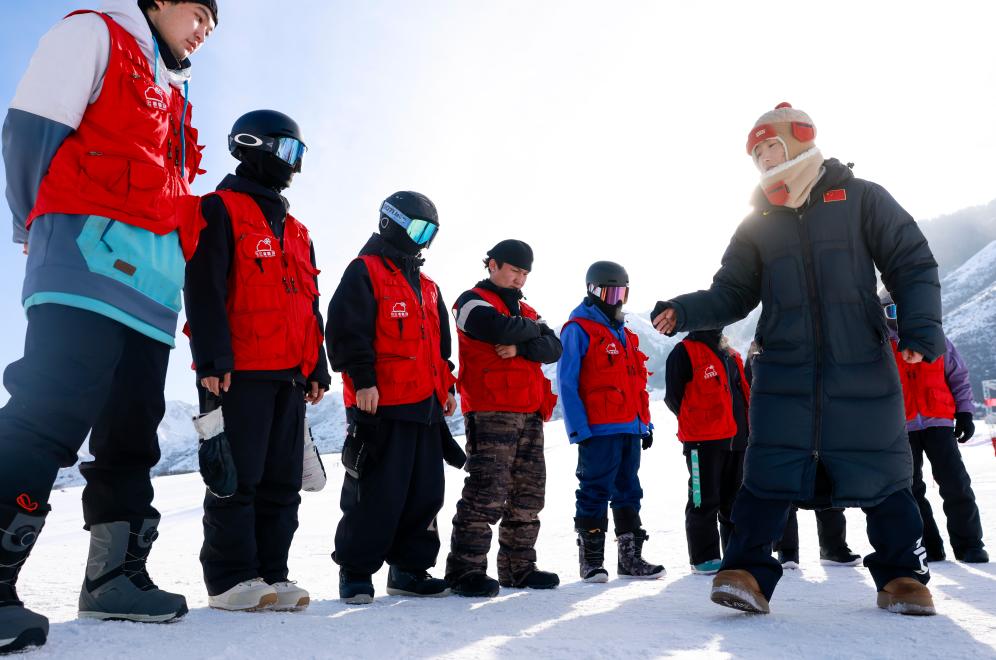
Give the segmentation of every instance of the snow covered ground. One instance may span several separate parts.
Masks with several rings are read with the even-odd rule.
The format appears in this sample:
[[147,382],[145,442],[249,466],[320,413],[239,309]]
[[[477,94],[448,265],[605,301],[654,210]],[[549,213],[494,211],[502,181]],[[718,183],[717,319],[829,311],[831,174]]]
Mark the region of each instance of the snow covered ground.
[[[658,429],[655,446],[643,454],[644,520],[651,536],[644,555],[667,566],[668,578],[653,582],[611,581],[601,586],[579,583],[572,520],[576,450],[567,444],[561,421],[547,425],[548,489],[538,550],[541,567],[561,573],[562,586],[553,592],[504,591],[494,600],[443,599],[421,600],[383,596],[387,569],[374,578],[379,597],[371,607],[349,607],[337,602],[337,570],[329,558],[334,530],[339,517],[338,496],[343,473],[335,454],[325,457],[331,480],[325,492],[302,495],[301,524],[291,555],[292,576],[312,592],[313,606],[303,613],[233,614],[207,609],[197,556],[201,539],[201,483],[196,473],[156,478],[157,504],[165,519],[150,561],[152,575],[161,586],[184,592],[192,611],[184,620],[168,626],[77,621],[76,599],[84,568],[88,539],[82,528],[78,486],[53,493],[53,511],[36,550],[23,571],[20,594],[29,605],[51,617],[50,643],[30,658],[312,658],[477,657],[592,658],[599,657],[902,658],[996,658],[996,565],[967,565],[949,561],[933,565],[931,586],[940,615],[932,618],[903,617],[877,610],[871,578],[863,568],[825,568],[819,565],[814,516],[801,511],[802,569],[787,573],[773,598],[771,616],[750,616],[711,604],[708,599],[710,577],[689,574],[683,526],[686,474],[677,440],[673,440],[674,420],[660,401],[652,408]],[[996,544],[996,461],[984,427],[977,442],[963,449],[980,505],[988,541]],[[439,564],[444,564],[454,507],[462,484],[461,473],[447,467],[447,503],[438,521],[443,543]],[[849,541],[855,552],[870,552],[860,511],[848,511]],[[935,487],[929,491],[938,516],[942,509]],[[610,543],[606,553],[613,567],[615,552]]]

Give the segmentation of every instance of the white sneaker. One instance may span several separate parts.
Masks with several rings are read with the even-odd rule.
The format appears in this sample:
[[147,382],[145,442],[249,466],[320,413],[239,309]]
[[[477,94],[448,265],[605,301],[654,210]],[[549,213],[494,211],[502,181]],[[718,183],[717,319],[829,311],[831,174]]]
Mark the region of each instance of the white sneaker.
[[304,589],[297,586],[292,580],[274,583],[270,585],[276,592],[278,599],[277,603],[272,607],[273,610],[282,611],[300,611],[306,609],[310,603],[310,597],[309,592]]
[[277,604],[279,600],[276,590],[260,578],[256,578],[238,584],[225,592],[216,596],[209,596],[209,604],[210,608],[232,611],[258,611],[268,609]]

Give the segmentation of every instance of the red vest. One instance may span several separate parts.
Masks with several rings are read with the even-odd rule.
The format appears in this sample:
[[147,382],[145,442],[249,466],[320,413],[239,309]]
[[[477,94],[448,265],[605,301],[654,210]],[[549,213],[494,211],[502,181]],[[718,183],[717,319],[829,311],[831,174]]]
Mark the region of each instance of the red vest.
[[[375,367],[380,406],[402,405],[420,402],[435,394],[441,405],[445,405],[450,387],[455,381],[447,362],[440,354],[441,320],[438,311],[438,287],[427,275],[420,274],[422,304],[399,268],[389,260],[375,255],[364,255],[359,257],[367,267],[377,305],[377,314],[373,346],[376,354]],[[355,389],[349,376],[343,372],[344,402],[347,408],[356,405]]]
[[628,328],[624,328],[626,343],[624,347],[617,336],[605,325],[588,319],[574,318],[566,324],[577,323],[589,337],[589,347],[582,360],[579,378],[579,394],[587,414],[589,425],[628,423],[638,417],[645,424],[650,424],[649,397],[647,390],[648,374],[645,363],[648,357],[639,350],[639,337]]
[[[39,188],[35,205],[27,220],[28,226],[37,216],[53,213],[103,216],[162,235],[175,231],[179,225],[175,209],[175,200],[190,193],[189,184],[199,172],[202,147],[197,145],[197,131],[190,125],[191,109],[188,105],[184,118],[184,96],[175,86],[171,93],[158,85],[145,55],[134,37],[107,15],[98,13],[108,28],[110,40],[109,59],[98,99],[88,107],[78,128],[65,139],[53,158]],[[193,251],[188,241],[196,235],[181,227],[181,239],[188,257]],[[184,127],[182,132],[185,145],[181,144],[181,121]]]
[[[460,372],[458,382],[462,410],[464,414],[477,411],[497,411],[523,413],[539,412],[544,421],[549,421],[558,398],[553,393],[550,381],[544,376],[540,363],[528,360],[520,356],[504,359],[498,356],[493,344],[474,339],[458,329]],[[483,288],[474,288],[473,292],[489,303],[502,315],[511,316],[510,311],[497,293]],[[524,302],[519,302],[520,313],[523,318],[535,320],[539,318],[534,309]]]
[[953,419],[956,411],[956,404],[946,379],[944,359],[942,355],[932,363],[924,361],[914,364],[907,363],[902,357],[896,341],[891,341],[903,390],[906,417],[907,421],[913,420],[918,414],[926,418],[934,418]]
[[[736,436],[738,429],[733,410],[732,390],[724,363],[708,346],[701,342],[685,339],[681,342],[687,351],[692,367],[692,380],[686,385],[678,417],[678,439],[684,442],[723,440]],[[729,353],[735,360],[740,374],[741,391],[748,406],[750,399],[750,388],[745,375],[743,361],[737,352],[730,348]]]
[[223,202],[231,220],[235,247],[228,280],[227,312],[236,371],[273,371],[298,367],[305,377],[310,376],[317,363],[324,335],[314,312],[313,303],[319,293],[314,279],[320,271],[311,265],[309,234],[305,227],[289,214],[285,218],[283,246],[273,233],[268,222],[256,203],[249,195],[230,191],[214,192]]

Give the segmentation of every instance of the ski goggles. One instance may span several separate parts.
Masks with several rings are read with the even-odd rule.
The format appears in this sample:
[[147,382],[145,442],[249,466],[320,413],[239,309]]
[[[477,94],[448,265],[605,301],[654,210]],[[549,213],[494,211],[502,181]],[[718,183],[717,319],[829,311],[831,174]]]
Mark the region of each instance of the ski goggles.
[[307,149],[303,142],[291,137],[272,137],[266,136],[260,137],[246,133],[241,133],[229,137],[229,147],[231,151],[234,144],[258,149],[272,153],[299,172],[304,155]]
[[588,284],[588,292],[599,298],[608,305],[625,304],[628,300],[629,286],[600,286],[593,284]]
[[432,241],[438,229],[438,224],[428,220],[410,218],[388,202],[384,202],[381,208],[381,214],[387,217],[406,230],[407,234],[415,244],[420,246],[427,245]]
[[897,319],[897,307],[895,303],[884,306],[884,312],[887,319],[893,320]]

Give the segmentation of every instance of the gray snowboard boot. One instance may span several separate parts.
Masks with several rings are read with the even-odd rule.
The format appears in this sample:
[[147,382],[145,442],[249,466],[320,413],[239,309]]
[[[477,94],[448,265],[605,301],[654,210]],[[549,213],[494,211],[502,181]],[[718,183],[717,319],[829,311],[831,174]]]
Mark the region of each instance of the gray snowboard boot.
[[122,620],[151,623],[163,623],[178,619],[188,612],[184,596],[161,590],[153,583],[146,570],[146,561],[157,535],[157,519],[110,522],[91,526],[91,541],[85,579],[79,600],[79,617],[107,620]]
[[579,548],[579,562],[580,576],[584,582],[593,583],[604,583],[608,581],[608,573],[604,567],[604,553],[605,533],[600,530],[579,530],[577,543]]
[[618,552],[618,574],[619,578],[640,579],[655,579],[664,577],[665,571],[664,566],[651,564],[642,559],[642,546],[649,536],[644,529],[638,529],[634,532],[628,532],[617,536]]
[[14,509],[3,507],[0,511],[0,655],[22,650],[31,646],[45,645],[49,628],[47,618],[25,608],[15,592],[18,573],[26,560],[43,526],[47,511],[37,515],[31,515]]

